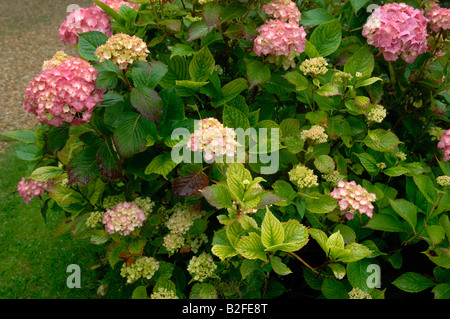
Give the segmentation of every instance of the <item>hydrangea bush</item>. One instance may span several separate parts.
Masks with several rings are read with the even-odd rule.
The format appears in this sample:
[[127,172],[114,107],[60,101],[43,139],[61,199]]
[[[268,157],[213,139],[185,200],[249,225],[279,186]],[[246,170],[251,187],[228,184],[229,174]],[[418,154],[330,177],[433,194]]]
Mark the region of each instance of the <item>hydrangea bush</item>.
[[448,57],[449,10],[429,0],[374,5],[367,1],[216,0],[162,0],[105,1],[93,0],[93,7],[71,11],[59,29],[62,44],[75,46],[80,56],[69,56],[61,51],[43,65],[43,72],[36,76],[25,91],[25,110],[36,116],[39,123],[33,130],[4,131],[3,136],[23,142],[16,155],[31,164],[30,174],[18,182],[17,190],[26,203],[41,198],[43,215],[62,210],[67,215],[55,231],[55,235],[70,233],[74,239],[86,239],[105,248],[105,266],[121,270],[115,281],[134,288],[131,298],[274,298],[278,297],[359,299],[406,298],[412,293],[438,299],[449,298],[450,238],[450,156]]

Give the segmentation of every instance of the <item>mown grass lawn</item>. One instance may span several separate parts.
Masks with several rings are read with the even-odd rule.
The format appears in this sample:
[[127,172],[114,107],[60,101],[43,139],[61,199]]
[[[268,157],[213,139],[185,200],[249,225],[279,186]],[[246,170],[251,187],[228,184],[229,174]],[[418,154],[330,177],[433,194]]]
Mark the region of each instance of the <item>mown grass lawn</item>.
[[[104,256],[106,247],[93,245],[87,240],[72,240],[69,233],[53,238],[53,234],[59,222],[65,217],[63,212],[49,211],[45,221],[40,211],[42,200],[35,197],[29,204],[25,204],[17,191],[17,185],[21,178],[30,174],[32,169],[27,162],[19,160],[15,157],[15,147],[13,143],[5,153],[0,153],[0,299],[20,299],[24,298],[39,299],[58,299],[101,298],[97,293],[99,286],[105,283],[109,283],[107,293],[103,298],[129,298],[128,287],[124,286],[119,273],[120,269],[111,270],[109,264],[101,265],[100,256]],[[76,264],[80,266],[81,274],[81,288],[67,288],[67,278],[72,274],[66,270],[70,264]]]

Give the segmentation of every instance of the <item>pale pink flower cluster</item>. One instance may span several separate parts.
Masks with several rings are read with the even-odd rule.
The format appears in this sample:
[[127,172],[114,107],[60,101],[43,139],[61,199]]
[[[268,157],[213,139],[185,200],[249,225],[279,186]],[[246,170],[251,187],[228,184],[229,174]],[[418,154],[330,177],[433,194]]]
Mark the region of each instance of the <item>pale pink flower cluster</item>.
[[104,45],[98,47],[94,54],[98,57],[100,62],[107,60],[111,60],[115,64],[119,66],[119,69],[125,69],[135,61],[145,61],[150,52],[147,47],[147,44],[140,38],[136,36],[130,36],[123,33],[119,33],[110,37]]
[[18,184],[17,188],[20,195],[23,198],[25,203],[28,204],[35,197],[39,197],[43,195],[48,189],[52,184],[53,180],[47,181],[37,181],[33,179],[29,178],[28,180],[23,177],[21,181]]
[[103,219],[103,224],[105,224],[105,227],[109,234],[118,233],[124,236],[127,236],[137,228],[141,227],[146,219],[144,211],[137,205],[133,203],[127,202],[123,202],[118,204],[112,209],[108,209],[105,213]]
[[441,29],[446,30],[450,29],[450,9],[444,8],[442,8],[437,5],[431,9],[427,14],[426,17],[429,21],[429,25],[432,30],[437,33]]
[[400,55],[407,63],[412,63],[418,55],[425,53],[428,47],[427,42],[427,20],[424,16],[423,12],[403,3],[391,3],[378,7],[373,11],[363,28],[362,35],[367,38],[368,43],[378,48],[383,55],[386,61],[396,61]]
[[97,6],[95,6],[88,8],[80,8],[77,10],[73,10],[67,17],[60,27],[59,32],[59,39],[64,43],[74,46],[78,44],[79,34],[91,31],[98,31],[103,33],[109,37],[112,35],[112,29],[109,15]]
[[441,135],[439,143],[437,145],[438,148],[443,149],[443,161],[448,162],[446,161],[450,161],[450,129],[448,130],[447,130]]
[[[127,1],[119,0],[99,0],[110,7],[117,12],[119,12],[122,5],[125,5],[137,10],[137,8],[138,10],[140,5],[135,3],[131,3]],[[95,5],[95,6],[99,7],[96,5]]]
[[258,56],[262,54],[266,55],[285,56],[289,56],[293,52],[300,54],[305,50],[306,34],[303,27],[299,27],[298,23],[286,22],[285,21],[270,19],[256,30],[259,31],[259,35],[254,39],[254,51]]
[[274,0],[266,4],[262,5],[262,8],[265,13],[271,15],[275,18],[283,21],[295,23],[299,23],[301,19],[301,14],[297,6],[293,1],[289,0]]
[[198,128],[192,133],[187,145],[187,149],[193,151],[203,151],[205,160],[209,161],[216,157],[224,156],[225,155],[231,157],[235,155],[237,148],[239,144],[236,140],[236,133],[232,128],[224,127],[216,118],[205,118],[207,119],[200,120],[198,124]]
[[366,189],[361,186],[356,184],[355,181],[345,182],[341,180],[330,194],[333,198],[341,200],[339,201],[340,211],[348,210],[344,214],[348,220],[353,219],[355,211],[358,210],[361,214],[365,213],[369,218],[372,218],[374,206],[370,203],[376,200],[376,195],[373,193],[369,193]]
[[32,114],[37,115],[40,122],[55,126],[61,126],[63,122],[68,122],[74,125],[79,125],[88,122],[92,114],[93,109],[96,104],[102,100],[103,95],[103,91],[97,90],[95,82],[98,72],[94,67],[87,62],[81,59],[72,57],[68,60],[65,60],[55,67],[51,68],[36,76],[30,83],[25,91],[24,106],[25,110]]

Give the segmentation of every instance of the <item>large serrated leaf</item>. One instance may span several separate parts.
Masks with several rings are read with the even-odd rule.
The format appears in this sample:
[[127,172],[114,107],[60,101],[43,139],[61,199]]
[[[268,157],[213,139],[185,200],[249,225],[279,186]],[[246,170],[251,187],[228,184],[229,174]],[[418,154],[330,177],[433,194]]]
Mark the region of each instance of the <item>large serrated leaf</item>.
[[242,236],[237,245],[236,250],[244,257],[250,259],[260,259],[267,262],[267,255],[265,251],[264,252],[265,248],[261,240],[261,236],[253,232],[246,236]]
[[284,238],[285,236],[283,227],[280,221],[273,215],[271,211],[267,207],[265,216],[262,223],[261,230],[261,240],[266,249],[267,248],[281,244],[284,242]]

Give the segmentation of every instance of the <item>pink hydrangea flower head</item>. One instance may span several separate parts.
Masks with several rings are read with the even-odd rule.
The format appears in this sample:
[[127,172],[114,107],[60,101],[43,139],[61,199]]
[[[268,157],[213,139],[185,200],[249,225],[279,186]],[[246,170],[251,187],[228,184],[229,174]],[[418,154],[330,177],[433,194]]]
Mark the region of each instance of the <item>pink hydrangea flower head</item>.
[[192,133],[187,145],[187,149],[193,151],[203,151],[205,160],[209,161],[216,157],[220,157],[225,155],[231,157],[235,155],[237,148],[240,144],[236,140],[236,134],[233,129],[223,126],[216,118],[205,118],[207,119],[200,120],[197,127],[193,133]]
[[422,11],[414,8],[403,3],[391,3],[378,7],[372,12],[363,28],[362,35],[367,38],[368,43],[378,48],[383,55],[385,60],[390,61],[396,61],[400,55],[407,63],[411,63],[415,60],[417,56],[426,52],[428,47],[427,40],[427,20]]
[[71,57],[64,52],[63,51],[59,51],[49,60],[44,62],[42,68],[43,71],[47,71],[49,69],[54,68],[61,64],[63,62],[70,59]]
[[299,24],[301,18],[301,14],[297,6],[293,1],[289,0],[274,0],[266,4],[262,5],[262,8],[265,13],[271,15],[275,18],[286,22],[290,22]]
[[68,60],[65,60],[55,67],[51,68],[36,76],[30,83],[25,91],[24,104],[25,110],[38,117],[39,122],[55,126],[61,126],[63,122],[67,122],[73,125],[79,125],[88,122],[92,114],[93,109],[96,104],[102,100],[103,95],[103,91],[96,89],[95,82],[98,72],[94,67],[87,62],[81,59],[72,57]]
[[258,56],[262,54],[266,55],[285,56],[289,56],[293,52],[300,54],[305,50],[306,34],[303,27],[298,26],[298,24],[271,19],[258,28],[259,34],[254,41],[254,51]]
[[98,47],[94,54],[98,57],[100,62],[107,60],[111,60],[114,64],[118,65],[120,69],[125,69],[135,61],[145,61],[150,52],[147,47],[147,44],[140,38],[136,36],[130,36],[123,33],[119,33],[110,37],[104,45]]
[[359,185],[358,185],[353,181],[349,182],[345,182],[341,180],[330,194],[333,198],[341,200],[339,202],[340,210],[345,212],[344,214],[348,220],[353,219],[355,211],[359,211],[361,214],[365,214],[372,219],[374,206],[373,207],[372,202],[376,200],[376,195],[373,193],[368,193],[366,189]]
[[443,149],[443,161],[448,162],[446,161],[450,161],[450,129],[445,131],[444,132],[441,136],[440,140],[437,145],[438,148]]
[[437,5],[436,5],[427,13],[426,17],[429,21],[429,25],[432,30],[437,33],[441,29],[446,30],[450,29],[450,9],[444,8],[442,8]]
[[[139,9],[140,4],[132,3],[127,1],[119,0],[101,0],[101,2],[102,2],[110,7],[117,12],[119,12],[122,5],[125,5],[130,7],[136,10]],[[95,5],[93,6],[97,6],[97,7],[99,6]]]
[[137,228],[142,227],[143,223],[146,219],[144,211],[137,205],[133,203],[127,202],[123,202],[118,204],[112,209],[108,209],[105,213],[103,219],[103,224],[105,224],[105,227],[109,234],[118,233],[124,236],[127,236]]
[[52,184],[53,180],[42,182],[44,181],[37,181],[30,178],[26,179],[23,177],[17,186],[18,191],[20,195],[24,200],[27,205],[35,197],[39,197],[43,195],[49,188]]
[[103,33],[109,37],[112,35],[112,29],[109,15],[107,14],[97,6],[94,6],[89,8],[80,8],[77,10],[73,10],[67,17],[60,27],[59,32],[59,39],[64,43],[74,46],[78,44],[79,34],[91,31],[98,31]]

